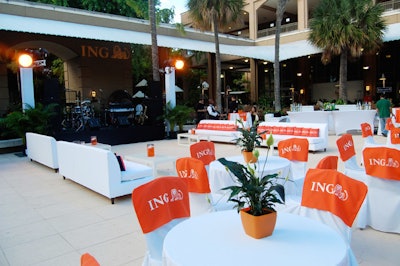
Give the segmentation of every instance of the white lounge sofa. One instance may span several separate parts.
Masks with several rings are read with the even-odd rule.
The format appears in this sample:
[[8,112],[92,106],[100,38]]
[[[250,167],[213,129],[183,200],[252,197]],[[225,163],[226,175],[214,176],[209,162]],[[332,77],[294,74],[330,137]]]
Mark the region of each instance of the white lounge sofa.
[[[295,137],[300,138],[307,138],[309,142],[309,151],[317,151],[321,150],[326,151],[328,144],[328,125],[325,123],[303,123],[281,122],[261,122],[258,128],[259,132],[267,131],[267,134],[272,133],[274,140],[274,147],[278,147],[277,146],[280,140],[282,140]],[[266,142],[262,142],[262,146],[266,146]]]
[[114,199],[117,197],[131,194],[133,189],[147,182],[153,180],[152,172],[152,168],[137,163],[124,160],[126,171],[121,171],[118,161],[114,153],[108,150],[85,145],[62,141],[57,141],[57,148],[59,163],[59,172],[62,176],[82,185],[110,199],[112,204],[114,204]]
[[26,141],[27,151],[26,149],[27,156],[31,161],[35,161],[55,170],[57,172],[59,166],[58,164],[57,147],[55,138],[45,135],[30,132],[26,132]]
[[203,140],[205,138],[210,141],[221,142],[235,143],[234,140],[240,136],[240,132],[236,131],[239,124],[235,121],[231,120],[201,120],[197,126],[195,130],[195,134],[201,136]]

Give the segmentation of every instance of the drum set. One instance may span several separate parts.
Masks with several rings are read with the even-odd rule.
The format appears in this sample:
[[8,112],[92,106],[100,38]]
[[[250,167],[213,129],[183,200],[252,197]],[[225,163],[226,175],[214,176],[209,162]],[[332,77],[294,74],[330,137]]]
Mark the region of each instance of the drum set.
[[61,124],[62,124],[64,130],[69,130],[67,129],[73,130],[76,132],[84,130],[87,123],[91,118],[94,118],[94,112],[91,101],[87,100],[81,101],[77,100],[75,105],[70,105],[72,104],[67,104],[64,110],[64,118]]

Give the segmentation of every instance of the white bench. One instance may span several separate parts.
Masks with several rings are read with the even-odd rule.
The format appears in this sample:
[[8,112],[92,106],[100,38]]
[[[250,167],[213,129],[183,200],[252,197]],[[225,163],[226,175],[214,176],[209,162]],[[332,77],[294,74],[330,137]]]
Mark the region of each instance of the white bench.
[[131,194],[133,189],[143,184],[153,180],[152,168],[141,164],[124,160],[126,171],[121,171],[117,158],[111,151],[86,145],[62,141],[57,141],[57,148],[59,163],[59,172],[64,178],[67,178],[111,199],[112,205],[116,197],[127,195]]
[[[328,146],[328,127],[326,123],[303,123],[281,122],[261,122],[258,128],[259,132],[267,131],[267,134],[272,133],[274,140],[274,147],[278,147],[277,146],[280,140],[282,140],[295,137],[300,138],[307,138],[309,142],[309,150],[311,151],[326,150]],[[262,141],[262,146],[266,146],[265,140],[263,143]]]
[[56,172],[59,167],[58,163],[57,148],[56,141],[53,137],[36,133],[28,132],[26,134],[27,156],[31,161],[35,161],[55,170]]
[[240,136],[240,132],[236,131],[238,126],[236,121],[230,120],[201,120],[197,126],[195,130],[195,134],[193,136],[183,135],[177,138],[179,143],[183,137],[190,137],[190,139],[196,141],[205,140],[218,142],[222,142],[235,143],[235,139]]

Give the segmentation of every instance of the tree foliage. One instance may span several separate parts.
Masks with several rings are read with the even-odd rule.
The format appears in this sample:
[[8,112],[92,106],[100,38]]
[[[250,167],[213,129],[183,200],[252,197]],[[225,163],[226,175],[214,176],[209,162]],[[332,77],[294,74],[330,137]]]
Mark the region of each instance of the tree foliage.
[[236,22],[240,17],[244,4],[244,0],[188,0],[187,6],[189,9],[189,15],[192,19],[194,25],[202,30],[212,30],[214,33],[216,65],[216,75],[217,79],[216,90],[216,103],[219,110],[222,110],[221,96],[221,81],[219,77],[221,76],[221,59],[219,45],[219,36],[218,38],[219,29],[228,25],[232,22]]
[[365,53],[378,49],[382,42],[382,38],[386,27],[382,17],[383,9],[381,5],[377,5],[371,0],[321,0],[319,4],[313,12],[313,17],[310,23],[310,28],[311,32],[309,36],[310,42],[323,50],[321,60],[325,65],[331,61],[332,56],[340,55],[339,99],[343,99],[347,103],[347,93],[346,89],[347,75],[347,56],[358,57]]

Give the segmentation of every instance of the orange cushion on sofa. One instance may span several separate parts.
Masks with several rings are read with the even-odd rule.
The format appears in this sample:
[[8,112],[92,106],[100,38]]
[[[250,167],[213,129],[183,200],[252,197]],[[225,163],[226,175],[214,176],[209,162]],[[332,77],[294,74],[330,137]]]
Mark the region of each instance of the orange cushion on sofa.
[[311,137],[319,137],[319,128],[310,128],[309,135]]
[[282,135],[286,135],[287,133],[287,127],[282,126],[281,128],[280,126],[279,134]]
[[272,127],[272,134],[279,134],[280,130],[280,127],[275,126],[277,127]]
[[302,128],[300,127],[294,127],[293,135],[297,136],[301,136],[302,132]]
[[310,130],[310,128],[302,128],[301,135],[302,136],[309,136]]
[[286,134],[289,135],[293,135],[294,133],[294,128],[296,127],[287,127],[286,130]]

